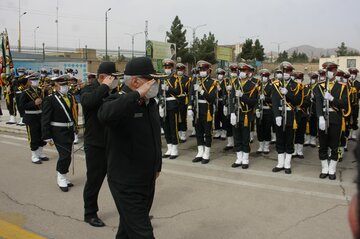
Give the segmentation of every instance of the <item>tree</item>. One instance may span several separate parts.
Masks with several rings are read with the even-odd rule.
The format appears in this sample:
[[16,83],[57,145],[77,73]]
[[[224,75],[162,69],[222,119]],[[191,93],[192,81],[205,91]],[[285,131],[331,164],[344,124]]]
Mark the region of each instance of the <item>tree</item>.
[[265,57],[264,59],[265,54],[264,51],[264,47],[261,45],[259,40],[257,39],[256,38],[254,45],[252,52],[253,50],[253,58],[254,58],[258,61],[264,61]]
[[194,57],[194,61],[203,60],[207,61],[212,64],[218,63],[217,62],[215,55],[215,49],[217,45],[218,41],[215,39],[215,35],[210,32],[209,31],[209,35],[204,34],[203,38],[200,41],[197,37],[195,40],[193,46]]
[[350,51],[346,54],[349,56],[360,56],[360,55],[359,51],[353,50]]
[[250,60],[254,59],[252,44],[253,46],[253,42],[252,39],[247,39],[243,45],[242,48],[242,52],[240,53],[240,57],[244,59],[245,60]]
[[346,47],[344,42],[342,42],[340,46],[339,46],[337,51],[336,49],[337,56],[346,56],[348,54],[347,49],[347,47]]
[[287,51],[283,51],[281,54],[280,52],[277,60],[278,63],[280,63],[284,61],[289,61],[288,53]]
[[167,30],[166,34],[168,38],[167,42],[170,43],[175,43],[176,45],[176,57],[181,57],[181,59],[185,59],[188,58],[188,50],[186,47],[188,46],[188,42],[186,40],[186,30],[183,30],[183,25],[180,20],[178,16],[176,16],[172,23],[171,28],[169,33]]

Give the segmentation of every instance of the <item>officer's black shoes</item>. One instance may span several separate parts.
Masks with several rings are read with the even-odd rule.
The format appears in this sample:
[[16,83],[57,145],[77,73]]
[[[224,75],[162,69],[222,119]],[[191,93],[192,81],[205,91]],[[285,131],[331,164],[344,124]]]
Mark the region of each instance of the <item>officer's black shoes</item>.
[[249,164],[242,164],[242,169],[248,169],[249,168]]
[[33,160],[32,163],[37,164],[42,164],[42,161],[40,160],[34,162]]
[[177,155],[172,155],[168,158],[171,159],[175,159],[179,156]]
[[40,160],[43,161],[49,161],[49,158],[47,157],[40,157]]
[[70,182],[68,183],[67,184],[68,187],[73,187],[74,185],[74,184]]
[[185,143],[187,141],[185,140],[180,139],[180,143]]
[[228,151],[234,148],[233,146],[226,146],[224,149],[224,151]]
[[314,144],[310,144],[311,147],[315,148],[317,146]]
[[266,155],[270,153],[270,151],[264,151],[264,152],[262,153]]
[[202,159],[201,163],[204,164],[208,164],[210,160],[208,159]]
[[275,167],[272,169],[272,172],[276,172],[274,173],[279,172],[285,169],[284,167],[281,168]]
[[6,124],[13,125],[14,124],[18,124],[15,122],[6,122]]
[[329,174],[329,180],[336,180],[336,174]]
[[304,155],[296,155],[297,158],[304,159]]
[[324,179],[330,174],[324,173],[320,173],[319,178]]
[[96,216],[88,218],[87,219],[86,217],[84,221],[88,223],[92,226],[97,227],[104,227],[105,225],[105,224],[101,219]]
[[59,189],[60,188],[62,192],[68,192],[68,190],[69,192],[68,187],[60,187],[59,185]]
[[292,172],[291,168],[285,168],[285,174],[291,174]]
[[256,154],[261,154],[265,152],[262,151],[256,151]]
[[200,162],[204,159],[201,157],[197,157],[193,159],[192,162],[195,163]]
[[172,155],[167,155],[165,154],[161,157],[164,158],[168,158]]
[[236,168],[242,166],[242,164],[233,163],[231,166],[231,167]]

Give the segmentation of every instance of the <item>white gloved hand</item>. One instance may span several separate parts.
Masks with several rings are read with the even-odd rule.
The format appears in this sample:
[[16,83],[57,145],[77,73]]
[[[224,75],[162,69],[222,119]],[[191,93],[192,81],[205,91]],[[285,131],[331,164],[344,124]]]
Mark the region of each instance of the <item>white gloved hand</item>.
[[235,113],[231,113],[230,120],[231,125],[235,126],[236,124],[237,118]]
[[161,88],[163,91],[168,91],[169,87],[168,85],[164,84],[163,85],[162,83]]
[[47,143],[51,145],[55,143],[54,142],[52,138],[48,139],[43,140]]
[[[203,95],[205,91],[201,88],[199,88],[200,92],[199,90],[200,95]],[[201,90],[200,91],[200,89],[201,89]]]
[[243,92],[240,90],[236,90],[235,94],[236,92],[236,97],[242,97],[243,96]]
[[232,89],[232,85],[227,85],[229,86],[226,86],[227,91],[231,91]]
[[289,91],[285,88],[280,88],[280,90],[281,94],[286,95],[288,92]]
[[282,124],[282,118],[283,117],[279,116],[275,118],[276,122],[276,124],[279,128]]
[[323,131],[325,130],[326,124],[324,116],[320,116],[319,119],[319,129]]
[[260,97],[260,100],[265,100],[265,96],[266,95],[262,94],[258,97]]
[[165,111],[164,107],[160,106],[159,109],[159,114],[162,119],[165,115]]
[[324,99],[331,101],[335,100],[334,99],[334,98],[329,92],[325,92],[324,97]]
[[194,114],[192,110],[190,108],[187,112],[188,117],[192,119],[193,119],[194,115]]
[[256,109],[256,117],[259,118],[260,118],[261,114],[260,110],[258,109]]
[[199,89],[199,85],[198,84],[194,84],[194,91],[198,91]]
[[228,114],[228,107],[227,106],[223,106],[223,112],[224,116],[227,116]]
[[217,87],[218,91],[221,91],[221,87],[218,83]]

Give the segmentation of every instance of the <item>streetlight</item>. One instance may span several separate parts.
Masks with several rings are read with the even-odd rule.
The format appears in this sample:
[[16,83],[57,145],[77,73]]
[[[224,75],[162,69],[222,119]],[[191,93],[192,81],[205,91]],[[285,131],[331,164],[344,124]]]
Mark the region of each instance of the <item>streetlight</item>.
[[34,30],[34,51],[36,54],[36,32],[38,28],[39,30],[39,26],[37,26]]
[[132,58],[134,58],[134,37],[139,34],[142,34],[144,32],[138,32],[133,34],[127,33],[124,34],[127,35],[131,36],[132,40]]
[[280,45],[284,43],[286,43],[286,41],[282,42],[270,42],[273,44],[277,44],[278,50],[278,57],[280,53]]
[[28,13],[26,12],[22,12],[24,13],[20,14],[20,8],[19,11],[19,31],[18,46],[18,51],[21,52],[21,17],[26,14]]
[[193,35],[193,37],[192,48],[195,40],[196,35],[196,31],[198,28],[206,26],[206,24],[201,24],[203,25],[199,25],[194,27],[189,26],[185,26],[183,27],[192,29]]
[[111,9],[110,7],[105,13],[105,59],[108,60],[107,44],[107,14]]

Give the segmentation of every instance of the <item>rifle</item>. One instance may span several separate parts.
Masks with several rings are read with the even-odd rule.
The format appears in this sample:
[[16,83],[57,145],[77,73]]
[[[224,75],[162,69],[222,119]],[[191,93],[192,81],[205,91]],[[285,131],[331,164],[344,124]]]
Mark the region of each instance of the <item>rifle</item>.
[[[324,114],[325,122],[325,134],[329,133],[328,132],[329,122],[329,100],[326,100],[324,97],[324,106],[325,110]],[[326,74],[325,87],[324,94],[324,96],[326,92],[329,92],[329,84],[328,71],[327,69]]]
[[[241,106],[240,97],[236,97],[237,103],[237,117],[236,122],[236,126],[237,128],[239,123],[240,117],[240,108]],[[242,91],[241,84],[241,79],[240,82],[238,78],[239,89],[241,89]],[[234,89],[235,93],[235,97],[236,95],[236,89]]]
[[[162,98],[161,103],[164,109],[164,115],[163,119],[165,122],[167,112],[166,105],[166,91],[167,90],[162,90]],[[164,87],[164,89],[166,89],[167,85],[167,81],[165,80],[168,78],[163,78],[162,80],[162,84]]]
[[[286,99],[286,95],[283,95],[283,97],[281,101],[282,103],[282,112],[283,128],[284,133],[286,129],[287,117],[287,111],[286,106],[287,104]],[[282,73],[283,77],[282,78],[282,85],[285,89],[286,88],[285,85],[284,73]]]
[[[260,111],[260,119],[259,123],[261,124],[261,123],[263,116],[263,105],[264,103],[262,99],[261,100],[259,96],[258,102],[258,106]],[[264,95],[264,88],[263,84],[264,84],[262,80],[261,82],[261,86],[260,86],[261,88],[260,89],[261,95]]]
[[[196,111],[195,122],[196,124],[199,118],[199,95],[198,91],[199,89],[194,93],[196,94],[195,97]],[[199,88],[199,79],[200,78],[196,77],[196,83],[198,86]]]

